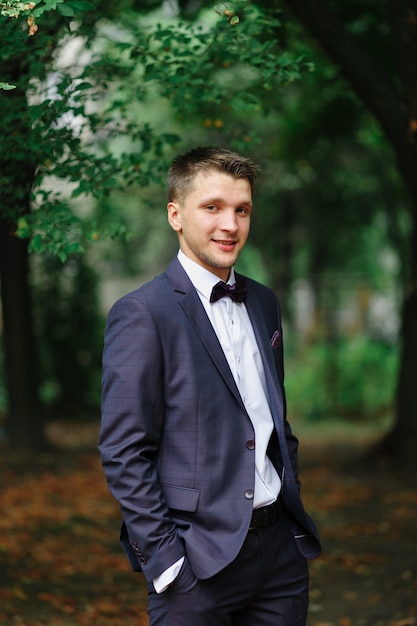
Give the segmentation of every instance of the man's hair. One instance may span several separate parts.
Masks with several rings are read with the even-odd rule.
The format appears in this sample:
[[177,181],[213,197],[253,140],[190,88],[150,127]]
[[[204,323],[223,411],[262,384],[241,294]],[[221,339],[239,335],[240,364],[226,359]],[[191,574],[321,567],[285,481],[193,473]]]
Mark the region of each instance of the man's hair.
[[188,152],[175,157],[168,172],[168,201],[183,201],[185,196],[192,190],[194,178],[199,174],[206,174],[214,170],[227,174],[236,179],[245,178],[248,180],[252,191],[254,190],[256,181],[260,168],[251,160],[227,149],[220,147],[210,147],[198,147]]

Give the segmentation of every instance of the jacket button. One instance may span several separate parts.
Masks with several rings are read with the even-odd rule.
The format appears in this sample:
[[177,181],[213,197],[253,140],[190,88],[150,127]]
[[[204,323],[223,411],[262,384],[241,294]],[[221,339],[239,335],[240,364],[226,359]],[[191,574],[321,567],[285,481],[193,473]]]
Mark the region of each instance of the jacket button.
[[253,440],[249,440],[246,442],[246,446],[248,450],[254,450],[255,448],[255,441]]
[[244,493],[246,499],[251,500],[254,498],[254,493],[252,489],[249,489],[245,491],[245,495]]

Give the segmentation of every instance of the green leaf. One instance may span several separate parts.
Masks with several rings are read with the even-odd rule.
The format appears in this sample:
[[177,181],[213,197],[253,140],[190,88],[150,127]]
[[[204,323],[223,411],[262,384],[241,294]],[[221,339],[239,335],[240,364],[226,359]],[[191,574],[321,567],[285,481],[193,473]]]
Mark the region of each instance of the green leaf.
[[29,237],[31,233],[31,230],[28,222],[26,218],[24,217],[20,217],[17,222],[16,236],[23,239]]
[[94,184],[94,183],[85,180],[81,180],[79,183],[78,187],[74,189],[71,195],[72,199],[78,197],[83,194],[87,194],[92,192]]
[[8,83],[0,82],[0,89],[7,90],[12,90],[16,88],[16,86]]
[[170,145],[174,145],[178,144],[180,140],[180,136],[178,134],[170,133],[165,133],[163,136],[164,141],[168,144]]
[[57,250],[56,253],[56,255],[61,262],[63,263],[68,259],[68,255],[66,251],[62,250]]
[[87,90],[92,88],[92,84],[89,82],[85,81],[75,85],[75,91],[80,91]]
[[57,4],[63,3],[65,1],[63,0],[44,0],[45,5],[47,5],[48,9],[51,9],[56,10],[57,6]]
[[91,3],[87,1],[81,0],[71,0],[70,2],[66,2],[76,11],[79,12],[92,11],[96,11],[96,7]]
[[233,107],[238,111],[247,112],[254,112],[260,110],[260,104],[259,100],[255,95],[248,93],[242,93],[237,95],[233,98],[231,102]]
[[57,7],[57,11],[62,15],[66,17],[74,17],[76,14],[74,10],[70,5],[69,7],[70,2],[65,4],[61,4]]
[[36,234],[33,238],[30,245],[30,249],[36,252],[40,252],[42,250],[43,246],[43,242],[42,235],[40,234]]
[[[93,4],[83,0],[70,0],[63,3],[56,7],[58,12],[67,17],[71,17],[75,16],[80,13],[91,11],[95,11],[96,9]],[[54,0],[52,1],[58,1]]]
[[84,251],[84,250],[83,246],[79,243],[78,242],[74,242],[69,244],[65,247],[66,254],[70,255],[74,253],[80,253]]

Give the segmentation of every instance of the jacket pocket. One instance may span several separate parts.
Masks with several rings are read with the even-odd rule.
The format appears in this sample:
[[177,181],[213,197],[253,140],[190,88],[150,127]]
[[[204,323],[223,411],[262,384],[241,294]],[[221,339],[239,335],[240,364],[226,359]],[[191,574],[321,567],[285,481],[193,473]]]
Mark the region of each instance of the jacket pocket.
[[200,493],[198,489],[189,488],[165,484],[161,484],[161,487],[166,499],[169,508],[189,512],[195,512],[197,509]]

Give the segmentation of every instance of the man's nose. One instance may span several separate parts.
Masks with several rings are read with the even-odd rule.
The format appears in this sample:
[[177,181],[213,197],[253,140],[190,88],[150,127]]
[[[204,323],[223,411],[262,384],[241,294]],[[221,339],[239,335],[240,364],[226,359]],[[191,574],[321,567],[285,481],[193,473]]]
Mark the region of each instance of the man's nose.
[[234,211],[223,211],[220,226],[222,230],[230,232],[236,231],[238,226],[236,215]]

